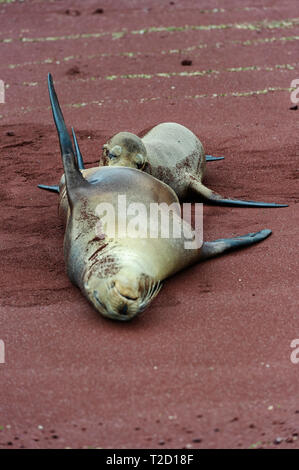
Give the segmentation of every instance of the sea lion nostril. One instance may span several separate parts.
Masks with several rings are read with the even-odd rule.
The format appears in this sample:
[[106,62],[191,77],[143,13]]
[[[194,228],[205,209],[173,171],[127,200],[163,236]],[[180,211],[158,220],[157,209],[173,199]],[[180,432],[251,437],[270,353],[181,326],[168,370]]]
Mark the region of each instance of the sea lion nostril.
[[121,294],[122,296],[123,297],[127,299],[128,300],[133,301],[137,300],[138,297],[129,297],[131,296]]
[[119,313],[123,315],[127,315],[128,311],[128,307],[127,304],[125,304],[119,309]]

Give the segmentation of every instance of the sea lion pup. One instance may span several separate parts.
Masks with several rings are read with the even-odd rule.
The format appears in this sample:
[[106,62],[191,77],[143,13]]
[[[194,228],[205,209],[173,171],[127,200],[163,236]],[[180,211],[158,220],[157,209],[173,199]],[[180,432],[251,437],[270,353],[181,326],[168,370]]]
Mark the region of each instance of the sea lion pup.
[[205,154],[202,144],[195,134],[187,128],[177,123],[162,123],[154,127],[141,138],[128,132],[121,132],[112,137],[103,147],[104,164],[110,166],[124,166],[141,169],[169,185],[176,193],[180,200],[185,200],[191,192],[210,203],[221,205],[252,207],[287,207],[287,204],[281,204],[239,200],[225,198],[203,185],[202,181],[205,173],[206,161],[218,160],[222,158],[213,157]]
[[[93,174],[84,178],[79,168],[73,148],[56,95],[51,75],[48,75],[48,83],[51,106],[59,138],[65,177],[65,183],[61,181],[60,188],[65,185],[68,204],[62,211],[66,226],[64,241],[64,254],[68,275],[72,282],[78,286],[97,311],[107,318],[124,321],[130,320],[144,310],[158,293],[161,287],[161,281],[192,264],[232,249],[246,246],[259,242],[270,235],[271,230],[265,230],[230,239],[223,239],[212,242],[205,242],[199,248],[185,249],[184,238],[164,238],[160,237],[131,238],[129,231],[122,237],[122,229],[117,218],[118,237],[105,229],[96,234],[95,229],[97,221],[104,222],[96,214],[100,204],[109,204],[110,211],[117,207],[119,195],[126,196],[128,206],[133,203],[142,204],[147,208],[153,203],[165,203],[167,207],[174,203],[178,204],[178,199],[175,193],[169,186],[146,173],[132,168],[123,167],[119,168],[103,167],[97,168]],[[174,211],[171,216],[177,219],[181,217],[179,212]]]

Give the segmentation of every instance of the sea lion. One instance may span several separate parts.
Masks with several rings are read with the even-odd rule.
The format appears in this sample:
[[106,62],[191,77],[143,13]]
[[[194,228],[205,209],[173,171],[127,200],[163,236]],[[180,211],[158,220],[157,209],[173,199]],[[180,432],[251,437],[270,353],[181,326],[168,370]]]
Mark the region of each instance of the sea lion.
[[[128,203],[142,203],[146,208],[153,203],[164,203],[168,206],[174,203],[178,204],[178,197],[168,185],[148,174],[132,168],[124,167],[101,167],[85,178],[80,171],[71,140],[67,130],[54,87],[51,75],[48,75],[48,86],[52,111],[58,134],[65,177],[65,185],[68,204],[62,211],[66,226],[64,241],[64,254],[68,275],[72,282],[77,285],[92,304],[102,315],[111,319],[125,321],[132,319],[147,307],[160,290],[162,281],[177,272],[197,262],[217,255],[226,251],[254,244],[268,237],[272,231],[267,229],[230,239],[224,239],[203,243],[199,248],[185,249],[183,238],[165,238],[160,237],[131,238],[127,233],[124,237],[112,235],[108,230],[96,235],[95,228],[97,218],[95,215],[99,204],[106,204],[115,209],[119,195],[126,196]],[[172,212],[173,218],[180,218],[179,212]],[[117,219],[118,229],[122,230]]]
[[281,204],[239,200],[225,198],[203,185],[202,181],[205,173],[206,161],[218,160],[222,158],[213,157],[205,154],[202,143],[192,131],[180,124],[168,122],[155,126],[141,138],[129,132],[121,132],[112,137],[103,147],[104,164],[110,166],[125,166],[143,170],[169,185],[176,193],[180,200],[186,200],[190,193],[199,196],[209,203],[220,205],[251,207],[287,207],[287,204]]
[[[205,155],[202,143],[192,131],[180,124],[168,122],[156,125],[141,138],[134,134],[127,132],[121,132],[110,138],[103,148],[102,160],[98,165],[111,166],[121,166],[135,168],[146,172],[169,185],[176,193],[181,201],[186,200],[190,194],[198,196],[205,202],[218,205],[249,207],[263,207],[267,208],[288,207],[288,204],[282,204],[240,200],[224,197],[205,186],[202,182],[205,172],[207,162],[221,160],[225,158]],[[97,170],[93,168],[86,170],[75,134],[74,129],[72,130],[78,165],[84,177],[92,174]],[[60,192],[59,186],[40,185],[38,187],[49,191]],[[67,206],[67,198],[64,190],[64,206]]]

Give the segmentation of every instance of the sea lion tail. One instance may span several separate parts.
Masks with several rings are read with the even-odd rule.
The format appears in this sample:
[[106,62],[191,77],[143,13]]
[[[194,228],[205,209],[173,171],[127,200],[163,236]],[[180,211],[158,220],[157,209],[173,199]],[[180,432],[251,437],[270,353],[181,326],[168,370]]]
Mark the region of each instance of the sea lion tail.
[[74,192],[78,187],[89,187],[90,185],[83,177],[77,163],[70,136],[67,130],[64,119],[54,87],[52,75],[48,73],[48,86],[51,108],[59,139],[60,146],[66,181],[67,195],[71,205]]

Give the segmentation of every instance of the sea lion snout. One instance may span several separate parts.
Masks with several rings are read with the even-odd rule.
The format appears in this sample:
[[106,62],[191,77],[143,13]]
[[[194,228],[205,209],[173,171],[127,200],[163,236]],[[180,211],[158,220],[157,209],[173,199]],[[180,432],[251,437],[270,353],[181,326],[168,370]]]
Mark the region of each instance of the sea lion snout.
[[139,296],[139,286],[134,285],[136,286],[130,284],[129,281],[123,282],[116,280],[115,283],[115,288],[120,295],[128,300],[135,301]]
[[95,274],[90,276],[86,274],[88,278],[84,284],[84,292],[86,296],[98,311],[105,317],[115,320],[126,321],[130,320],[145,310],[157,294],[161,287],[161,283],[142,273],[134,272],[135,267],[130,269],[123,269],[113,276],[107,279],[101,279]]

